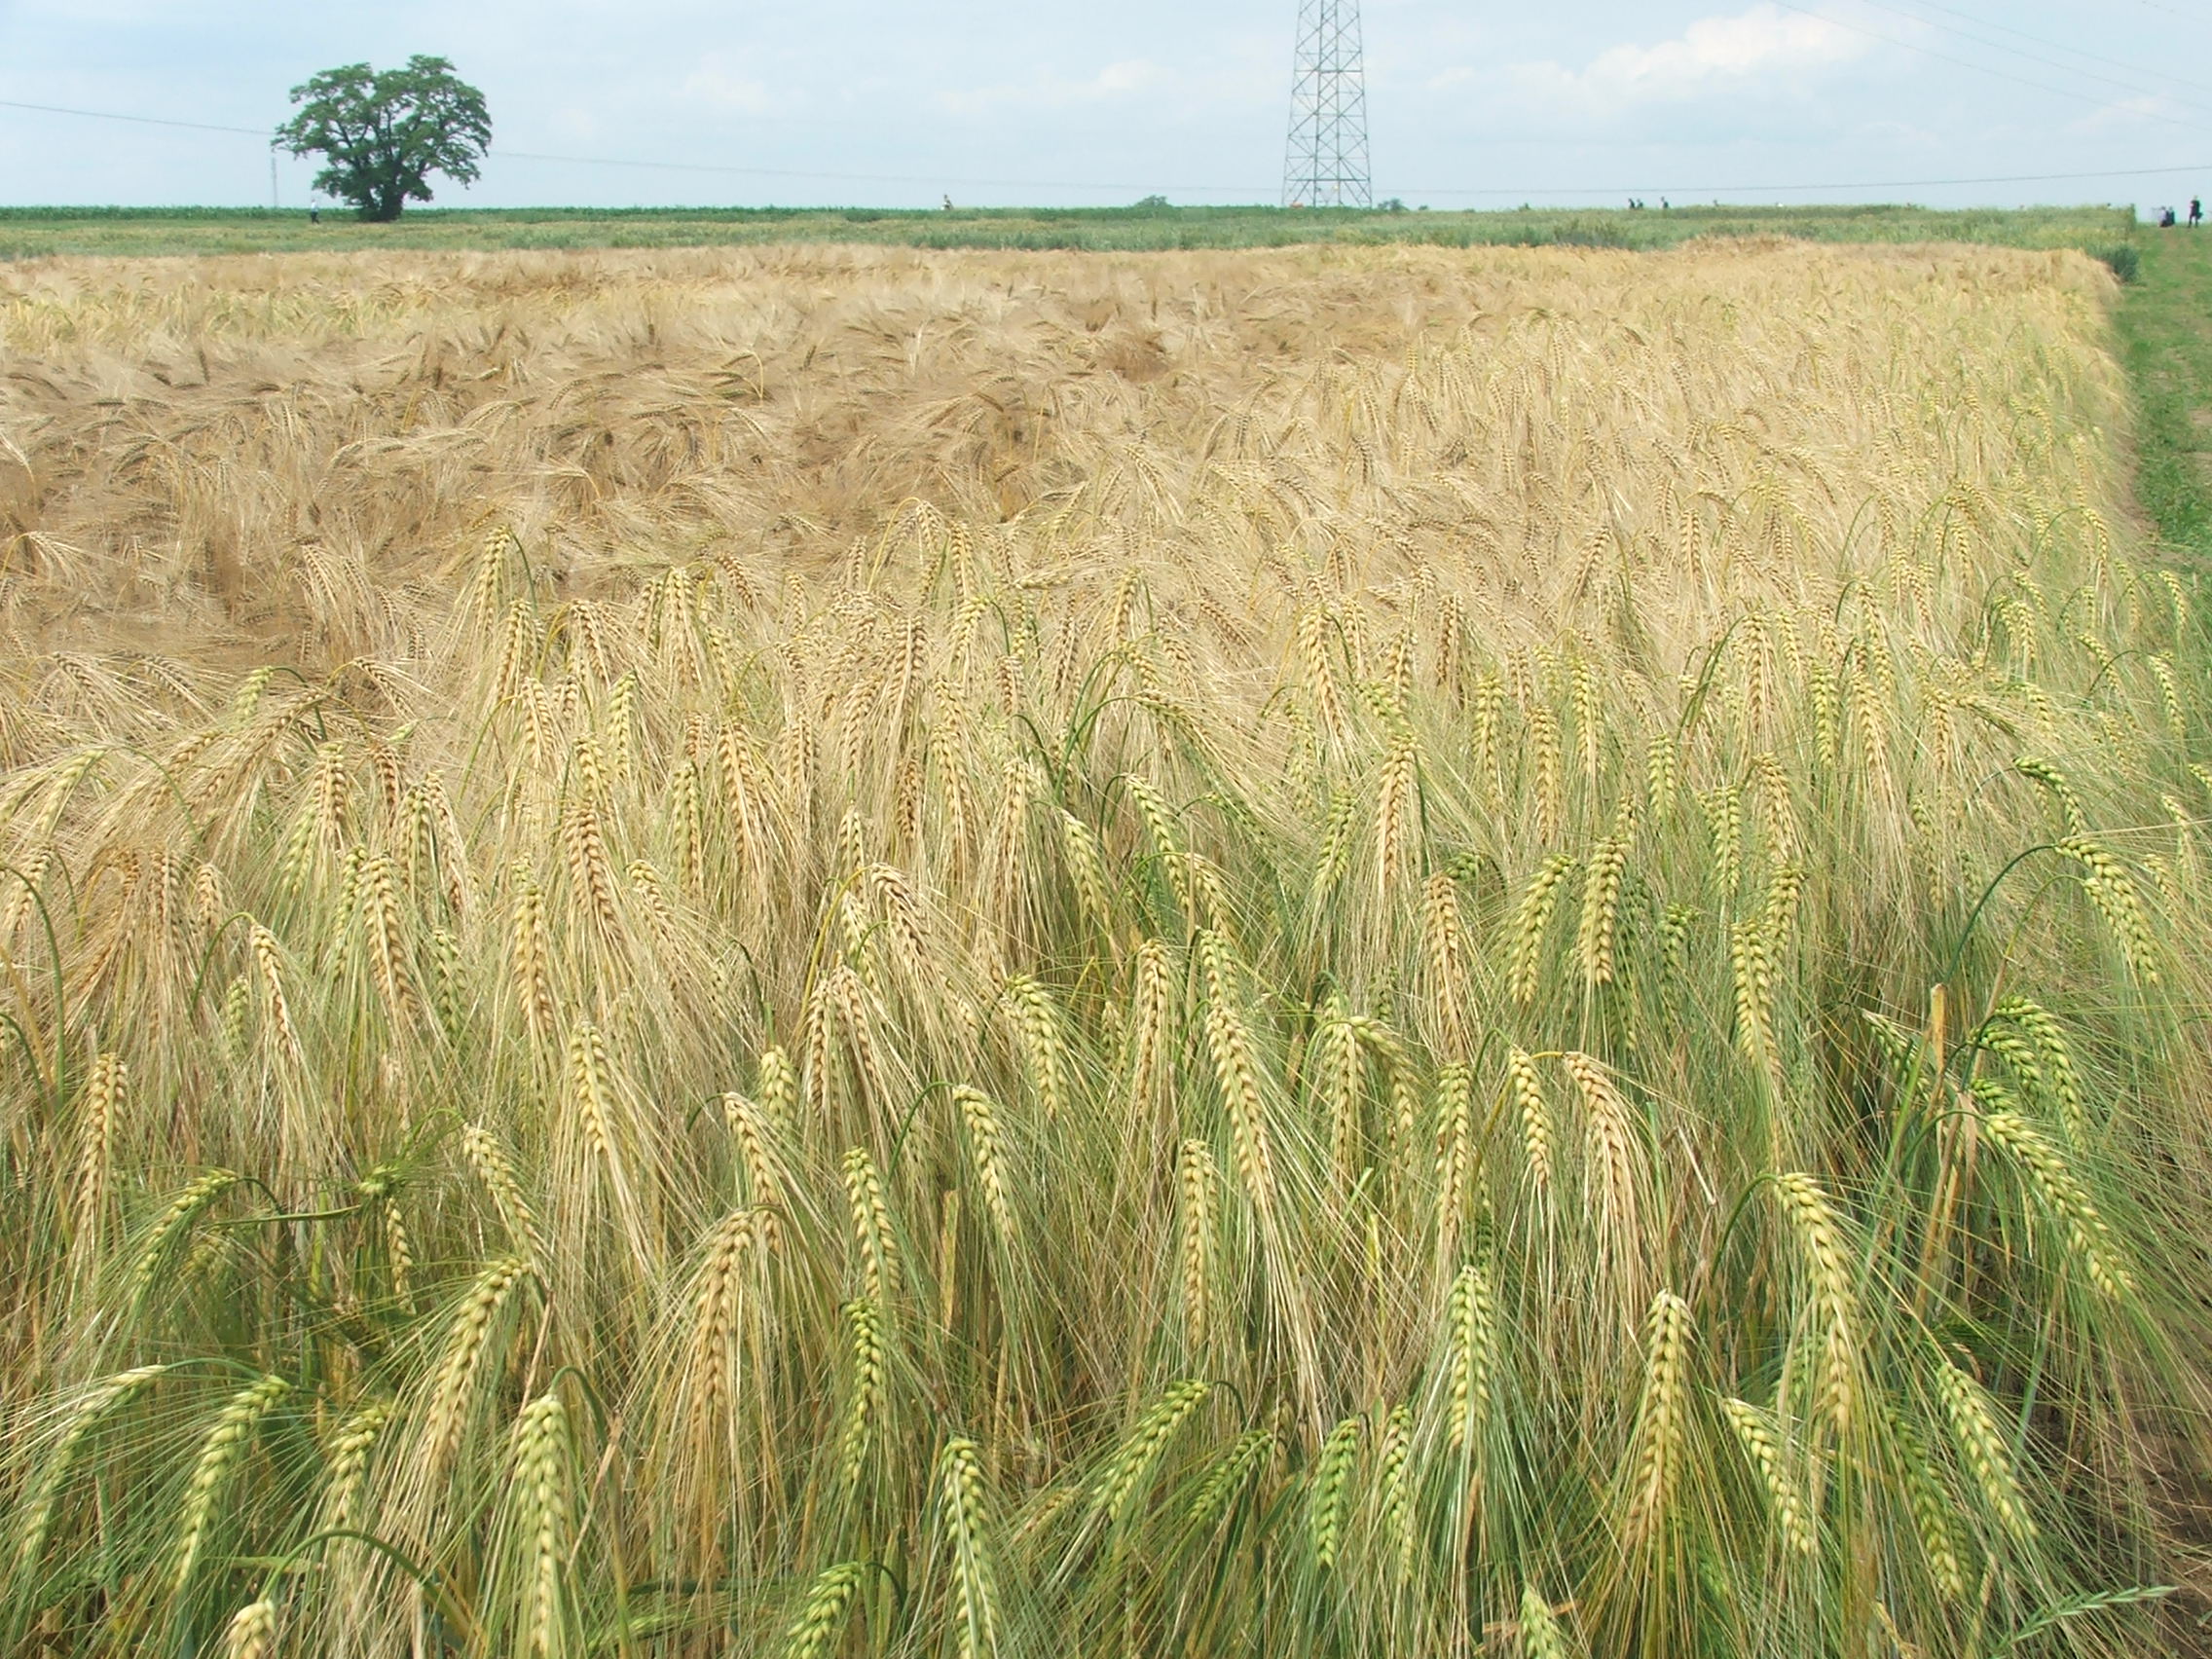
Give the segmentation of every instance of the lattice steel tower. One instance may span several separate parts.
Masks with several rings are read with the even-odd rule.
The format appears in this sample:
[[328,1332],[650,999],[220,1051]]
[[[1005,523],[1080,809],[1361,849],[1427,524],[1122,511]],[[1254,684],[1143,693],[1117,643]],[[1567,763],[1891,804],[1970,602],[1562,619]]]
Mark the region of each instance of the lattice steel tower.
[[1301,0],[1283,198],[1284,206],[1372,206],[1358,0]]

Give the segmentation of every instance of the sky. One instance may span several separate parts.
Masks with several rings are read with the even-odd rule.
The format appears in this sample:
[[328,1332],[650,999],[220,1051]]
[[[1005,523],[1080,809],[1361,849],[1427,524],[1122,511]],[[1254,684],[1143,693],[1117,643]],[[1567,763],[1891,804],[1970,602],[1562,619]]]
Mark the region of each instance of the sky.
[[[0,0],[0,205],[307,203],[313,164],[282,157],[273,179],[265,133],[287,115],[286,89],[330,65],[442,54],[488,95],[495,150],[475,187],[438,190],[446,205],[907,204],[1114,204],[1157,193],[1178,203],[1274,201],[1280,193],[1297,0]],[[1365,0],[1363,20],[1374,194],[1441,208],[1672,199],[1731,202],[1913,201],[1941,205],[2112,202],[2152,207],[2212,190],[2212,0]],[[12,107],[23,102],[250,129],[232,134]]]

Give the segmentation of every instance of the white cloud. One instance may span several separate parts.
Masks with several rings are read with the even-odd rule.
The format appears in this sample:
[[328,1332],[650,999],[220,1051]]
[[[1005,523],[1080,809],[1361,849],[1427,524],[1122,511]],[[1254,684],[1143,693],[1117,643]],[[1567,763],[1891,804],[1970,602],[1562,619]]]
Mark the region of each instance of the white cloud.
[[[1513,76],[1532,91],[1603,103],[1699,96],[1727,88],[1754,87],[1772,80],[1847,63],[1865,55],[1872,45],[1869,37],[1825,18],[1784,11],[1763,2],[1740,14],[1712,16],[1692,21],[1680,36],[1651,45],[1622,44],[1603,52],[1579,71],[1549,61],[1514,65]],[[1448,84],[1454,72],[1448,70],[1431,84]]]
[[1110,63],[1091,76],[1080,80],[1068,79],[1047,69],[1026,80],[966,90],[948,90],[937,94],[936,103],[948,112],[970,115],[1010,108],[1050,109],[1095,103],[1140,95],[1160,90],[1176,79],[1172,72],[1148,58],[1130,58]]
[[1137,58],[1109,64],[1096,75],[1089,84],[1099,95],[1140,91],[1160,83],[1168,78],[1167,71],[1147,59]]
[[756,115],[778,113],[789,106],[787,100],[779,99],[763,81],[732,71],[719,55],[711,55],[681,83],[684,98],[729,113]]
[[2067,123],[2066,131],[2084,135],[2099,134],[2115,131],[2135,132],[2147,127],[2154,133],[2169,133],[2177,117],[2186,119],[2187,111],[2178,108],[2163,92],[2126,97],[2091,111]]

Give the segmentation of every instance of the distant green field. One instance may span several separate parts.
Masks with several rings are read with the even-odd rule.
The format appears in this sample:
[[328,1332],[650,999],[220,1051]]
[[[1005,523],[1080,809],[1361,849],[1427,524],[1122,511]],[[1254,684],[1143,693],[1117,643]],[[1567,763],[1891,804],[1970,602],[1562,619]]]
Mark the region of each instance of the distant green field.
[[1961,241],[2097,248],[2129,240],[2137,229],[2132,209],[2108,207],[1942,210],[1879,204],[1789,207],[1677,206],[1665,210],[1527,208],[1469,212],[1307,210],[1261,207],[984,208],[956,210],[832,208],[628,209],[422,209],[393,224],[365,224],[334,211],[312,225],[305,211],[269,209],[0,208],[0,260],[61,255],[183,255],[373,248],[479,249],[631,247],[828,241],[960,248],[1112,250],[1267,246],[1321,241],[1444,245],[1579,245],[1642,249],[1668,246],[1698,237],[1783,236],[1835,241]]

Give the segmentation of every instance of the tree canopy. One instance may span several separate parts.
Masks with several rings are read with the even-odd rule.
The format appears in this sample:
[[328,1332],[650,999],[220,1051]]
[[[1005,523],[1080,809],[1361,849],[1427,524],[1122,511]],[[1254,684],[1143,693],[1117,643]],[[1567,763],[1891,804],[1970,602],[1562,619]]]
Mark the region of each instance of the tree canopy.
[[275,143],[296,156],[320,155],[327,163],[313,181],[315,191],[355,206],[363,218],[379,222],[396,219],[408,201],[430,201],[429,174],[440,173],[464,184],[475,180],[491,140],[491,123],[482,92],[456,77],[452,63],[443,57],[414,55],[404,67],[378,71],[365,61],[325,70],[290,91],[290,101],[303,107],[276,132]]

